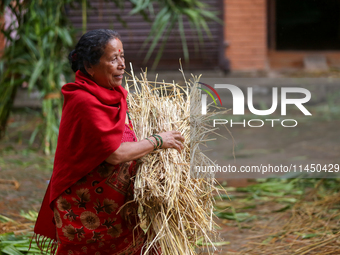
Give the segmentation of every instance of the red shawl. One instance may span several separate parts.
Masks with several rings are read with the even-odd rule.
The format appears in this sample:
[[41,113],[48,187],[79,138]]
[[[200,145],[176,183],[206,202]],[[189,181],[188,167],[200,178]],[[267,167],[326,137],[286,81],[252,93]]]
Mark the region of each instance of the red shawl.
[[42,237],[46,240],[46,237],[56,240],[56,232],[53,219],[52,202],[64,191],[70,186],[87,174],[102,162],[120,146],[123,133],[127,107],[126,99],[127,91],[120,86],[116,87],[112,90],[99,86],[87,76],[80,71],[77,71],[75,82],[66,84],[62,88],[64,99],[63,109],[59,132],[58,141],[55,157],[53,173],[43,201],[35,227],[34,231],[38,240]]

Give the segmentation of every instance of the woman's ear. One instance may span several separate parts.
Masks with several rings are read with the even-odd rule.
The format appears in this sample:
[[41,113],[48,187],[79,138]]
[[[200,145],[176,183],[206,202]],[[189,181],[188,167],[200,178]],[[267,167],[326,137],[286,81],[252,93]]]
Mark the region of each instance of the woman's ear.
[[91,64],[89,63],[84,63],[84,67],[87,73],[92,77],[94,76],[94,70]]

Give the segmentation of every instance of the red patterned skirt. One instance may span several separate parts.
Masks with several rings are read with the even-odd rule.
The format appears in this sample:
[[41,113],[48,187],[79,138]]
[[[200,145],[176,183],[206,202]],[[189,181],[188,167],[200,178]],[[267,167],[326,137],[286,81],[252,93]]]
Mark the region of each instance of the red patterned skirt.
[[[54,202],[54,217],[57,229],[58,244],[57,255],[84,254],[92,254],[99,255],[108,254],[127,255],[140,254],[145,240],[145,234],[137,224],[138,220],[137,211],[137,205],[133,202],[121,207],[133,198],[133,181],[132,177],[135,176],[136,166],[134,161],[114,166],[108,163],[104,162],[95,169],[75,183],[60,195]],[[135,135],[128,125],[126,126],[122,142],[136,141]]]

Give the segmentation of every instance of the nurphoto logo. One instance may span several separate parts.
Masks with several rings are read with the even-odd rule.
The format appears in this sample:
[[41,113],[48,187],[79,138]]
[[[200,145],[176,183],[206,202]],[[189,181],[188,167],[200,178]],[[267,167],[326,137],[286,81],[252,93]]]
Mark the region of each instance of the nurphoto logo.
[[[307,103],[311,99],[311,95],[310,91],[304,88],[294,87],[282,87],[280,92],[281,98],[281,116],[287,115],[287,105],[295,105],[304,115],[308,116],[312,115],[303,104]],[[233,115],[244,115],[245,111],[245,98],[244,94],[240,88],[234,85],[228,84],[215,84],[214,88],[207,84],[199,82],[200,84],[205,86],[215,93],[222,107],[222,101],[219,95],[215,89],[227,89],[231,92],[233,105],[232,111]],[[214,119],[213,124],[214,128],[218,124],[225,124],[230,123],[231,127],[237,124],[241,124],[245,127],[247,123],[249,127],[262,127],[266,121],[271,123],[273,128],[275,121],[279,121],[283,127],[294,127],[299,123],[294,119],[264,119],[266,120],[259,119],[243,120],[243,122],[233,122],[233,120],[221,119]],[[260,116],[265,116],[273,114],[276,110],[278,105],[278,87],[272,87],[272,104],[270,108],[260,110],[255,108],[253,102],[253,87],[247,87],[247,107],[252,114]],[[217,106],[217,103],[211,92],[203,88],[198,88],[207,93],[201,95],[202,109],[202,115],[207,115],[207,94],[211,97]],[[303,98],[288,98],[289,93],[301,94]],[[293,122],[293,125],[288,125],[287,122]]]

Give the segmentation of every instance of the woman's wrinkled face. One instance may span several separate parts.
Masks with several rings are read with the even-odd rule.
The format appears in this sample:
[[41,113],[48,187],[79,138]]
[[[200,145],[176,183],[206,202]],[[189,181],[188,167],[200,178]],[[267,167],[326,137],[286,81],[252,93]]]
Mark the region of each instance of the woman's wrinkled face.
[[110,40],[107,44],[105,48],[104,53],[101,57],[99,63],[95,65],[88,68],[87,72],[91,75],[93,80],[100,86],[107,88],[111,88],[120,86],[122,82],[125,66],[124,52],[122,43],[119,39],[115,38]]

